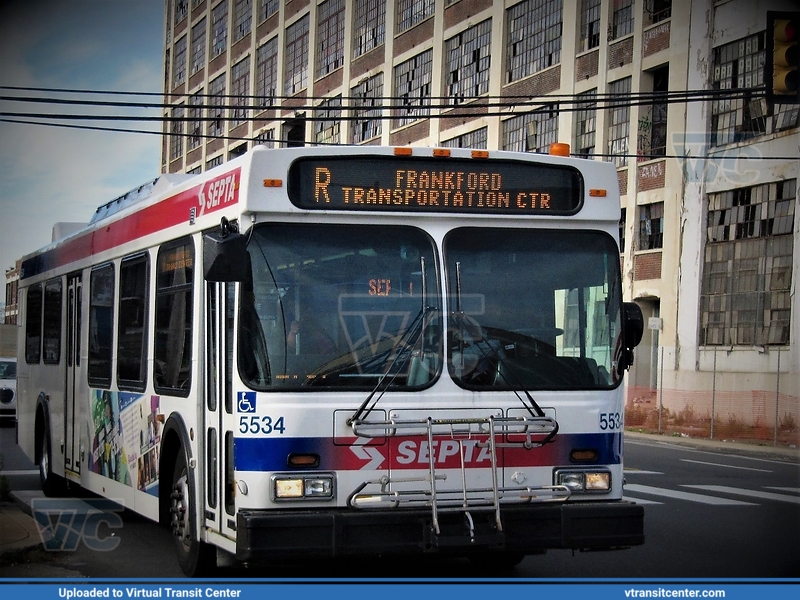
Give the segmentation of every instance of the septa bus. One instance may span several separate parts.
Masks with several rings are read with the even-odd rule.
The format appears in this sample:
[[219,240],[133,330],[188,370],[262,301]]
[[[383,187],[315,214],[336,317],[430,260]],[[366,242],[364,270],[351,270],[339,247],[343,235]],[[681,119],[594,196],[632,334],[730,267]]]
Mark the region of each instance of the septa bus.
[[527,555],[554,549],[590,550],[624,548],[644,543],[642,506],[623,500],[623,379],[642,334],[642,311],[622,299],[618,236],[620,209],[617,176],[612,164],[563,156],[476,150],[385,147],[256,149],[200,175],[165,175],[99,208],[88,226],[23,258],[20,279],[18,440],[39,468],[45,493],[62,493],[66,484],[78,485],[172,528],[182,569],[191,576],[222,559],[252,564],[303,557],[432,554],[467,556],[484,563],[514,565]]

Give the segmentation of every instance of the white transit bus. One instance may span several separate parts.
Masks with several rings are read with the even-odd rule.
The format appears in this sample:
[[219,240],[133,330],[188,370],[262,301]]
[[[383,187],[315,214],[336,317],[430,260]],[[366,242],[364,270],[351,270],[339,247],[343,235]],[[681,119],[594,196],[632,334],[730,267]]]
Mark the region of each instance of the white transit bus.
[[510,565],[550,549],[588,550],[622,548],[644,543],[643,507],[623,499],[623,377],[643,332],[641,310],[622,300],[618,235],[620,208],[616,170],[611,164],[562,156],[478,150],[384,147],[255,149],[201,175],[165,175],[99,208],[88,226],[23,258],[20,279],[18,440],[39,467],[44,492],[55,495],[76,484],[172,528],[182,570],[193,576],[222,559],[252,564],[295,558],[435,553],[471,557],[485,564]]

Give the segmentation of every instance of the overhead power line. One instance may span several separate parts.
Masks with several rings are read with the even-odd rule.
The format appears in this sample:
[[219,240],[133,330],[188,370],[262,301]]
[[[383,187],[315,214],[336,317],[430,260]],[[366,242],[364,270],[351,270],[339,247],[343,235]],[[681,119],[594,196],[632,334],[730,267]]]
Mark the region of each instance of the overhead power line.
[[[165,133],[161,131],[82,125],[67,123],[52,123],[0,118],[0,122],[19,124],[93,131],[140,134],[187,138],[212,139],[218,139],[247,142],[264,142],[257,136],[236,136],[193,133]],[[667,158],[689,160],[796,160],[795,156],[753,156],[740,153],[731,154],[727,152],[719,155],[670,155],[662,154],[656,155],[638,154],[621,154],[593,153],[589,155],[572,154],[575,157],[594,158],[598,157],[603,158],[623,157],[645,159]],[[313,146],[347,146],[353,144],[341,143],[321,142],[313,140],[302,142]],[[288,143],[295,140],[279,138],[274,138],[266,141],[277,144]]]

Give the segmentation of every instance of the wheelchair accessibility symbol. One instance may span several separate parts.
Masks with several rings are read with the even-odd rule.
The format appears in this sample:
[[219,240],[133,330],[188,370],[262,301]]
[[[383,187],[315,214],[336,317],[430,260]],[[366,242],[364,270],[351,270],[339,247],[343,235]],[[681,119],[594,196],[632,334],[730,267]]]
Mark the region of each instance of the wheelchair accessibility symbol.
[[238,412],[243,413],[256,413],[256,392],[238,392]]

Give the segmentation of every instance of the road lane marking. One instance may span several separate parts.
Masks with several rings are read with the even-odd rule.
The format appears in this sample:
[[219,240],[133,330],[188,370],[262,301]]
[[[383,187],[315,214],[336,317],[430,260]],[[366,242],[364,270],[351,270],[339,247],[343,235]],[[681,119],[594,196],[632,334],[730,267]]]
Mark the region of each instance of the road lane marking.
[[800,494],[800,488],[788,487],[765,486],[765,489],[769,489],[779,491],[787,492],[791,493]]
[[762,499],[772,500],[792,503],[795,504],[800,504],[800,497],[774,493],[723,486],[709,485],[686,485],[681,487],[686,487],[708,491],[733,494]]
[[752,468],[725,464],[720,463],[716,463],[701,461],[686,459],[679,459],[683,462],[693,463],[711,466],[721,467],[744,470],[751,471],[761,472],[766,473],[772,473],[772,470]]
[[652,475],[663,475],[664,473],[662,472],[643,470],[633,468],[629,469],[628,467],[623,469],[624,474]]
[[40,471],[35,469],[33,470],[0,470],[0,475],[8,476],[29,475],[38,475]]
[[627,484],[623,487],[625,492],[636,492],[696,502],[713,505],[742,506],[749,505],[753,505],[753,503],[686,492],[636,484]]

